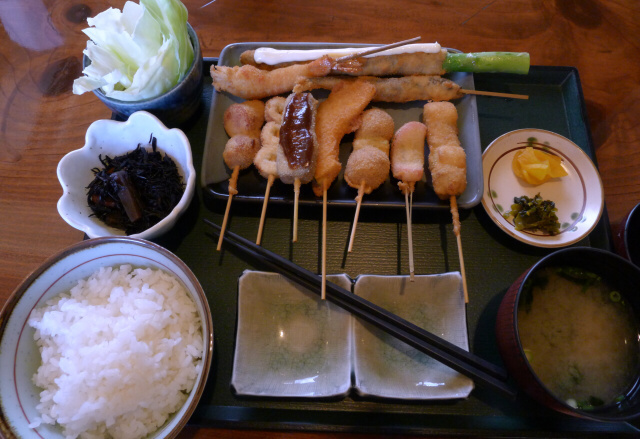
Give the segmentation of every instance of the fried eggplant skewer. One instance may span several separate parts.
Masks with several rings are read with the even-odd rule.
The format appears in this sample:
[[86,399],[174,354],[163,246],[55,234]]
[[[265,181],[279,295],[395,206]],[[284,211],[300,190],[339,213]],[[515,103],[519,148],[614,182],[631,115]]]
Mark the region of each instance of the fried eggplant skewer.
[[380,186],[388,178],[390,167],[389,151],[390,147],[390,141],[394,133],[394,122],[392,117],[385,111],[377,108],[373,108],[363,112],[361,125],[356,131],[353,143],[353,150],[350,155],[345,168],[344,178],[348,185],[359,190],[356,199],[356,210],[348,247],[348,252],[352,251],[363,194],[369,194]]
[[399,180],[398,185],[405,196],[405,205],[407,220],[408,243],[410,280],[413,281],[415,272],[413,254],[412,231],[412,198],[416,182],[422,179],[424,172],[424,144],[427,129],[425,125],[419,122],[408,122],[397,131],[393,139],[390,155],[391,157],[391,170],[394,177]]
[[429,146],[429,168],[435,193],[441,200],[449,200],[451,209],[453,224],[453,230],[457,241],[465,301],[468,302],[468,294],[461,240],[459,215],[456,197],[463,193],[466,187],[466,154],[459,141],[457,124],[458,116],[455,106],[449,102],[434,102],[425,104],[423,111],[423,119],[427,129],[427,142]]
[[228,191],[229,195],[221,229],[221,234],[218,243],[217,250],[221,250],[224,232],[226,228],[233,196],[238,193],[237,188],[237,182],[239,171],[248,167],[253,163],[253,159],[260,148],[260,130],[264,120],[264,105],[262,101],[255,100],[232,105],[228,107],[224,114],[224,128],[230,138],[225,146],[223,153],[223,159],[228,167],[233,170],[229,180]]
[[294,184],[294,205],[293,242],[297,242],[298,208],[299,195],[301,184],[309,183],[314,178],[318,153],[318,141],[315,130],[318,101],[309,93],[293,93],[287,98],[284,109],[277,151],[277,170],[280,180],[286,184]]

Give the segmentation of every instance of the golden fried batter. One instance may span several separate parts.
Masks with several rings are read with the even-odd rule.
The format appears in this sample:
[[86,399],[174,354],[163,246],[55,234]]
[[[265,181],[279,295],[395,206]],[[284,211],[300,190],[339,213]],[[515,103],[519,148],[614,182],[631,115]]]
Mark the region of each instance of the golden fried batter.
[[463,193],[466,187],[466,154],[459,141],[457,124],[458,114],[454,105],[448,102],[437,102],[425,104],[423,112],[424,123],[427,127],[427,141],[430,151],[428,163],[434,190],[440,199],[446,200],[453,196],[457,196]]
[[[372,100],[378,102],[390,102],[401,103],[418,100],[445,101],[456,99],[463,96],[459,85],[448,79],[439,76],[414,75],[395,78],[382,78],[367,76],[359,77],[373,83],[376,87],[376,93]],[[331,89],[341,82],[352,81],[357,78],[344,78],[333,76],[329,77],[307,78],[300,78],[294,88],[294,92],[308,91],[316,89]]]
[[339,148],[342,137],[349,132],[355,119],[359,116],[375,94],[375,87],[367,81],[355,81],[341,85],[332,90],[327,99],[319,105],[316,118],[316,132],[318,143],[318,154],[315,174],[314,193],[319,196],[328,188],[340,172],[342,166],[339,160]]
[[223,66],[211,66],[210,73],[213,80],[213,85],[218,92],[225,91],[244,99],[260,99],[292,91],[297,80],[301,77],[314,77],[327,75],[335,63],[330,57],[322,57],[308,64],[300,65],[293,65],[269,71],[265,71],[249,65],[231,67]]

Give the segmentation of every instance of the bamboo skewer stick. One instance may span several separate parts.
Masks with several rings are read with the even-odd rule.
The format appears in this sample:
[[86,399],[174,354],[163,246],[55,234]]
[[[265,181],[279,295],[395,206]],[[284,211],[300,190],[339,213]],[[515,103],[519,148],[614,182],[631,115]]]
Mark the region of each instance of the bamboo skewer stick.
[[256,240],[256,245],[260,245],[262,236],[267,207],[271,187],[275,180],[275,175],[271,174],[268,177],[267,184],[264,197],[262,210],[261,215],[258,232]]
[[321,299],[324,300],[326,296],[326,239],[327,217],[327,190],[326,187],[323,191],[323,206],[322,229],[322,239],[321,262],[321,272],[322,276],[321,285]]
[[457,205],[457,201],[455,196],[451,196],[450,199],[451,210],[453,222],[453,230],[456,237],[457,242],[460,266],[463,285],[463,290],[465,302],[466,303],[470,302],[469,301],[466,277],[464,261],[462,249],[461,236],[460,232],[461,226],[459,218],[459,214]]
[[354,221],[352,229],[348,248],[348,252],[352,252],[353,245],[359,214],[360,209],[364,192],[365,182],[363,181],[360,186],[358,190],[358,194],[355,199],[357,204],[356,205],[356,209],[354,217]]
[[405,45],[415,42],[422,38],[419,36],[411,39],[405,40],[398,42],[374,48],[338,58],[336,61],[338,63],[351,60],[360,57],[376,53]]
[[300,179],[296,178],[294,181],[294,207],[293,230],[293,236],[292,241],[297,243],[298,229],[298,214],[299,196],[301,184]]
[[233,195],[237,194],[237,181],[240,169],[237,165],[233,170],[231,176],[229,180],[228,189],[229,196],[228,199],[221,229],[220,235],[217,246],[217,251],[220,251],[222,246],[224,234],[226,227],[230,210]]
[[413,247],[412,238],[412,216],[411,212],[412,198],[412,191],[411,194],[411,202],[409,199],[409,191],[405,191],[405,204],[407,220],[408,245],[409,257],[409,261],[410,281],[414,282],[414,275],[415,271],[414,266]]
[[486,91],[475,90],[461,89],[460,92],[464,94],[479,95],[510,98],[527,100],[530,97],[527,95],[517,94],[505,93]]

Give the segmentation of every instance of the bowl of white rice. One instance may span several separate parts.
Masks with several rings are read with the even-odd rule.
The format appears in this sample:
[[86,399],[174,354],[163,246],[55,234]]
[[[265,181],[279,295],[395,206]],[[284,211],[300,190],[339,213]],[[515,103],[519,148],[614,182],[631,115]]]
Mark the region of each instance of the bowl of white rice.
[[171,438],[177,436],[194,411],[207,381],[213,350],[213,329],[210,309],[203,289],[187,265],[166,249],[148,241],[129,237],[107,237],[86,240],[70,247],[49,259],[16,289],[0,313],[0,383],[0,435],[9,438]]

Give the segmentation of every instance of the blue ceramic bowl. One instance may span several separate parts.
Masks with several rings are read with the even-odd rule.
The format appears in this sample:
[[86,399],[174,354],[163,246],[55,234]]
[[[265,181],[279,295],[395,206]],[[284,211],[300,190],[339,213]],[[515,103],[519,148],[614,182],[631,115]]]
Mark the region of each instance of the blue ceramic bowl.
[[[200,104],[203,86],[202,56],[199,41],[197,35],[191,26],[187,23],[188,31],[194,50],[194,60],[184,79],[167,92],[157,97],[136,101],[125,101],[107,97],[103,91],[99,89],[94,90],[95,95],[114,113],[122,119],[126,119],[132,114],[138,111],[146,111],[156,116],[169,128],[176,127],[187,121],[196,111]],[[83,63],[84,67],[88,66],[92,61],[84,54]]]

